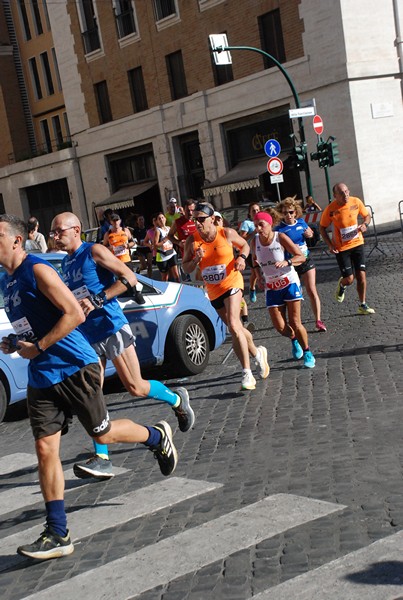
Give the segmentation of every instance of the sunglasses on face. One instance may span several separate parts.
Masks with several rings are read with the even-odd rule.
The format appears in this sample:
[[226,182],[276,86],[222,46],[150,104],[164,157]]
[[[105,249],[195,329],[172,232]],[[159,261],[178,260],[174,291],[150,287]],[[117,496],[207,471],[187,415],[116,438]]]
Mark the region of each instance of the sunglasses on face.
[[205,217],[193,217],[193,221],[195,221],[202,224],[205,220],[209,218],[208,216],[203,216]]
[[295,211],[293,210],[289,211],[286,211],[282,214],[287,215],[287,214],[290,215],[295,213]]

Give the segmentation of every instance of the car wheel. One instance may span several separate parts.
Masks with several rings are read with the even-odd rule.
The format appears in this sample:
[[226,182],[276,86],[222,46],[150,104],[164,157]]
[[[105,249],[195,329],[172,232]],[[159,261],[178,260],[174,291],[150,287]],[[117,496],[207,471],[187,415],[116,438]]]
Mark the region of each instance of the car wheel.
[[6,390],[2,382],[0,380],[0,422],[2,422],[4,418],[8,406],[8,402]]
[[179,374],[184,375],[196,374],[202,372],[208,364],[210,351],[208,337],[205,328],[198,318],[192,315],[182,315],[177,317],[171,326],[167,337],[166,354],[165,354],[174,370]]

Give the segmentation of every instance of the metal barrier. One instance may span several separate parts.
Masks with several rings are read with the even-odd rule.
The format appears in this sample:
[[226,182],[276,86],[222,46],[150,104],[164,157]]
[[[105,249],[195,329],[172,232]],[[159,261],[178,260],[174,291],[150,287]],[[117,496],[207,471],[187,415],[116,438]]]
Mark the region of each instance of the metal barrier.
[[[311,227],[315,227],[319,230],[320,221],[323,211],[313,211],[311,212],[305,213],[303,217],[306,223]],[[319,240],[315,246],[309,249],[311,253],[316,250],[320,250],[320,253],[318,257],[319,259],[323,257],[323,255],[330,256],[326,245],[321,236]]]
[[368,257],[371,255],[374,250],[377,250],[386,256],[386,254],[379,246],[378,236],[374,217],[374,212],[371,206],[366,204],[365,206],[370,212],[371,217],[371,221],[369,225],[369,229],[372,229],[372,234],[374,238],[374,243],[370,247],[371,249],[368,255]]
[[398,204],[399,214],[400,221],[400,225],[402,236],[403,234],[403,200],[401,200]]

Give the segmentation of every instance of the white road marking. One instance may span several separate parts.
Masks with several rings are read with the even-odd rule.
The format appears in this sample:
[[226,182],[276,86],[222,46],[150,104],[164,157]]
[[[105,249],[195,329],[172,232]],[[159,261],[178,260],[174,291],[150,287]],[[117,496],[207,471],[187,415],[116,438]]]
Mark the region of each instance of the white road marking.
[[[73,542],[101,531],[168,507],[198,495],[204,494],[222,487],[222,484],[173,477],[138,490],[105,501],[99,502],[95,505],[68,514],[68,524]],[[27,559],[14,554],[18,546],[31,543],[38,538],[43,529],[43,524],[21,531],[0,540],[0,572]]]
[[278,494],[193,528],[184,531],[115,561],[72,578],[29,596],[25,600],[68,600],[75,596],[108,600],[127,600],[184,575],[195,571],[240,550],[253,546],[266,539],[277,535],[294,527],[344,509],[344,506],[307,498],[283,494]]
[[382,539],[366,547],[348,554],[311,571],[305,573],[254,596],[250,600],[288,600],[292,599],[307,600],[398,600],[403,598],[403,531]]

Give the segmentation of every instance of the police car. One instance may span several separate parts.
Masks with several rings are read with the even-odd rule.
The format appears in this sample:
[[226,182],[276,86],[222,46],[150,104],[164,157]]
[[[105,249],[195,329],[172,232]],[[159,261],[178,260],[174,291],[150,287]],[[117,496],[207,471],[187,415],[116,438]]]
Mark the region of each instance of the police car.
[[[145,303],[139,306],[128,292],[118,299],[136,337],[136,350],[142,367],[168,366],[173,376],[184,376],[200,373],[205,369],[209,361],[209,354],[224,342],[226,335],[226,327],[201,289],[189,285],[156,281],[138,274]],[[3,419],[8,405],[24,399],[26,395],[27,377],[27,362],[16,353],[6,355],[0,352],[0,423]],[[14,332],[5,313],[3,299],[0,294],[0,338]],[[49,261],[59,270],[65,253],[36,254]],[[110,376],[115,372],[112,364],[108,362],[105,375]],[[3,271],[0,265],[0,278]]]

